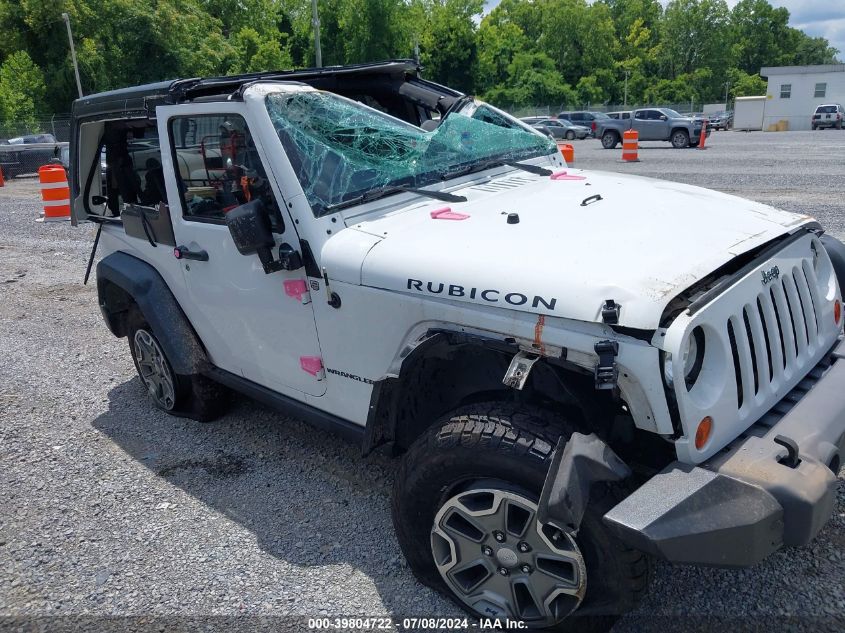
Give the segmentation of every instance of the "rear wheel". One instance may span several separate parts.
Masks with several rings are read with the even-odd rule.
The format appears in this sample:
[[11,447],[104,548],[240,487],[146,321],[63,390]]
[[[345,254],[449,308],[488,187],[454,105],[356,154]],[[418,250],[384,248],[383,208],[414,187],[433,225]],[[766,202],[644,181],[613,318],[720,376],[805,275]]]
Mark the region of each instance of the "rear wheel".
[[671,140],[672,146],[677,149],[685,148],[689,146],[690,142],[690,138],[689,133],[685,130],[676,130],[672,133]]
[[228,392],[223,386],[201,375],[187,375],[179,374],[174,371],[162,345],[150,326],[137,309],[133,309],[128,316],[128,339],[130,350],[137,373],[150,398],[156,407],[170,414],[194,419],[203,422],[211,421],[224,413],[226,408]]
[[393,496],[393,518],[399,542],[412,569],[424,583],[437,588],[477,617],[498,617],[524,621],[529,627],[557,631],[604,631],[646,591],[650,565],[644,554],[628,548],[605,530],[600,518],[621,498],[618,488],[596,483],[577,536],[537,520],[537,503],[557,438],[571,433],[565,422],[544,411],[512,403],[482,403],[463,408],[445,417],[415,442],[405,456],[396,477]]
[[576,135],[574,131],[570,130],[568,130],[565,135],[566,140],[574,140]]
[[601,142],[604,149],[614,149],[618,145],[619,141],[619,136],[616,132],[612,131],[607,131],[603,133],[601,138]]

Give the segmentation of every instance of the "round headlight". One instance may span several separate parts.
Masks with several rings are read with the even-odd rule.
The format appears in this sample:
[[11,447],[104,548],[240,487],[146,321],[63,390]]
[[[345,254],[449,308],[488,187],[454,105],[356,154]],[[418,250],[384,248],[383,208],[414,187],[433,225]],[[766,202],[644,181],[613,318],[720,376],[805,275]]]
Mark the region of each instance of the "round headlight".
[[[700,373],[703,362],[704,354],[704,333],[701,327],[696,327],[689,336],[681,358],[678,361],[678,368],[683,368],[683,374],[685,383],[688,389],[692,388],[696,381]],[[675,362],[672,357],[672,355],[667,353],[665,358],[663,370],[664,372],[664,378],[668,386],[673,387],[674,385]]]

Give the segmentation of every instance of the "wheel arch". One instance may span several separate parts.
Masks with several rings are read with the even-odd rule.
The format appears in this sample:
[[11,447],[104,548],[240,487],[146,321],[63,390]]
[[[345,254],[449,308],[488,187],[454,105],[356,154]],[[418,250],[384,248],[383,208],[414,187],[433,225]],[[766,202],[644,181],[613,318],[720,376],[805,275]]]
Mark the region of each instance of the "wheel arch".
[[99,304],[105,321],[111,332],[118,337],[125,337],[128,333],[128,316],[131,309],[137,308],[153,330],[175,372],[180,374],[189,375],[202,373],[210,369],[211,365],[203,345],[164,279],[149,263],[119,251],[104,257],[97,265],[97,283]]
[[427,429],[443,415],[461,406],[478,402],[514,400],[547,408],[565,411],[581,423],[589,419],[599,424],[612,419],[613,403],[607,392],[594,391],[592,374],[561,359],[542,358],[535,363],[524,388],[520,390],[511,389],[502,383],[505,372],[519,347],[505,341],[454,331],[432,331],[403,360],[398,376],[374,382],[362,449],[365,455],[382,445],[391,445],[394,454],[401,454]]

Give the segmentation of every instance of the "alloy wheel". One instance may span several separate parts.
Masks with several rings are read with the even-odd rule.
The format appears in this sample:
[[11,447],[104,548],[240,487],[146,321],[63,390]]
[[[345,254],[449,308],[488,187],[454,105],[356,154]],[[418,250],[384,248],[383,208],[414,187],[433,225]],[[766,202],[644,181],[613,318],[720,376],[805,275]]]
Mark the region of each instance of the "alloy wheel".
[[583,557],[573,537],[555,527],[538,523],[536,503],[519,493],[485,488],[465,491],[450,498],[437,513],[431,532],[431,546],[435,564],[441,576],[458,599],[479,615],[520,619],[532,626],[549,626],[558,623],[578,607],[586,592],[586,569]]
[[175,404],[175,379],[166,358],[157,341],[150,333],[142,329],[136,331],[133,339],[136,359],[140,376],[150,395],[160,407],[168,411],[172,410]]

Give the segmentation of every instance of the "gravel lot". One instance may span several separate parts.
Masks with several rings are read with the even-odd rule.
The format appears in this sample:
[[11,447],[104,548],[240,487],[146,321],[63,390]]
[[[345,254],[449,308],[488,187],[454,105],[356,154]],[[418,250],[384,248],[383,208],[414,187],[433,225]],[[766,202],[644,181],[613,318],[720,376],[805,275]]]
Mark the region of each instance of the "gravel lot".
[[[223,421],[205,425],[166,416],[149,405],[133,369],[126,341],[113,338],[101,322],[94,284],[81,285],[93,234],[91,227],[73,229],[66,223],[38,225],[37,187],[32,179],[17,179],[0,190],[0,540],[0,616],[0,629],[27,629],[24,618],[61,615],[180,616],[461,615],[453,604],[416,582],[401,557],[390,523],[389,492],[395,465],[388,457],[359,458],[358,450],[336,438],[239,398]],[[845,629],[845,483],[840,472],[838,503],[833,520],[810,546],[778,553],[753,570],[734,571],[659,567],[651,593],[635,613],[618,623],[615,632],[639,631],[651,624],[665,631],[768,628],[828,630]],[[597,140],[574,142],[578,167],[626,171],[711,187],[817,217],[835,235],[845,238],[845,134],[832,131],[778,134],[715,132],[706,151],[671,149],[668,144],[645,144],[638,165],[621,164],[620,150],[604,151]],[[206,620],[207,630],[231,630],[236,622],[257,626],[260,620]],[[305,628],[301,621],[271,620],[273,628]],[[160,630],[173,630],[175,620],[159,620]]]

